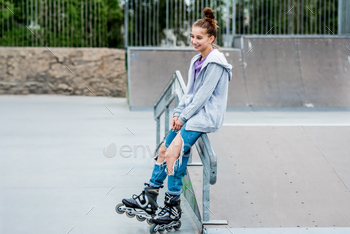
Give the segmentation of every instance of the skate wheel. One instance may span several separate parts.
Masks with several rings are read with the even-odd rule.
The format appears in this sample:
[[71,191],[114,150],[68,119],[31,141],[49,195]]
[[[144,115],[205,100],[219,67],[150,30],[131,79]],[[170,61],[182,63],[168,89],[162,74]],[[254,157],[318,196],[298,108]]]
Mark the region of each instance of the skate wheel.
[[160,233],[164,233],[165,231],[165,229],[159,229],[158,232]]
[[155,230],[156,226],[156,224],[152,224],[149,229],[149,233],[152,234],[154,234],[158,232]]
[[149,219],[146,220],[149,225],[155,224]]
[[173,229],[173,227],[170,227],[166,228],[166,231],[171,232]]
[[174,229],[177,231],[180,229],[182,224],[180,220],[179,220],[176,226],[174,226]]
[[138,215],[136,215],[136,219],[141,222],[145,221],[147,219]]
[[116,212],[119,214],[122,214],[126,211],[121,210],[121,207],[125,205],[122,203],[118,204],[115,208]]
[[125,213],[127,217],[131,218],[135,217],[135,214],[134,214],[127,212]]

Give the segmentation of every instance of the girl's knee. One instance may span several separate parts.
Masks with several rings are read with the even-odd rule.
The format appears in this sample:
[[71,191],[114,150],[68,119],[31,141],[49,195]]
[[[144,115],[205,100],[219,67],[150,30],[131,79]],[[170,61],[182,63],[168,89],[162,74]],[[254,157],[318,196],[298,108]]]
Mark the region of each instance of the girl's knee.
[[159,155],[162,155],[160,154],[164,155],[167,149],[165,146],[165,141],[160,147],[158,150]]
[[162,163],[165,159],[167,155],[166,153],[167,149],[165,146],[164,142],[162,145],[158,150],[158,154],[157,163]]

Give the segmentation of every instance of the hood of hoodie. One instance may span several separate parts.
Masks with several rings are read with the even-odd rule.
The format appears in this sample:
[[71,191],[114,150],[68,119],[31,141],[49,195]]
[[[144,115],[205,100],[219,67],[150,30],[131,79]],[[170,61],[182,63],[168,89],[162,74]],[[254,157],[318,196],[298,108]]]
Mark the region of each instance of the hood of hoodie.
[[[231,73],[232,67],[232,65],[228,63],[223,53],[220,52],[216,49],[214,49],[206,58],[203,65],[202,66],[201,70],[206,67],[209,63],[215,63],[221,66],[226,69],[229,74],[229,81],[231,81],[232,77],[232,71]],[[202,54],[197,54],[199,55],[194,56],[191,62],[192,65],[196,60],[198,60],[201,55]]]

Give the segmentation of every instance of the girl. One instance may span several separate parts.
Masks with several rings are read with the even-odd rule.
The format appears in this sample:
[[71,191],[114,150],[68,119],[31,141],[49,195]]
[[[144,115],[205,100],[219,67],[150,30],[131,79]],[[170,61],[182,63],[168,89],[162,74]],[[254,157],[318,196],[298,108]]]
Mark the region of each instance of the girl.
[[[150,181],[139,196],[134,195],[132,199],[123,199],[123,203],[126,207],[142,209],[153,217],[150,221],[159,224],[168,224],[181,218],[180,197],[182,186],[182,179],[186,172],[186,166],[188,161],[191,148],[202,133],[217,132],[223,124],[226,109],[228,89],[228,84],[232,76],[231,72],[232,66],[227,61],[223,54],[219,52],[214,44],[217,34],[217,27],[215,17],[212,10],[207,7],[203,11],[205,18],[197,20],[192,26],[191,37],[191,42],[195,50],[201,53],[192,58],[188,74],[188,78],[187,91],[174,111],[171,124],[171,128],[158,152],[156,161]],[[168,190],[165,196],[164,206],[157,215],[156,212],[158,207],[156,200],[159,193],[159,188],[163,188],[163,182],[168,176]]]

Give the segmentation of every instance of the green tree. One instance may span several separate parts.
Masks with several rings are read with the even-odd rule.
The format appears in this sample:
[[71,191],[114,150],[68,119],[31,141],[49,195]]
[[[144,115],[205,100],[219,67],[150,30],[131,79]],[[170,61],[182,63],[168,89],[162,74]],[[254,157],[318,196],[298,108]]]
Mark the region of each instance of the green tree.
[[0,46],[41,46],[64,47],[106,47],[121,48],[123,45],[123,38],[121,34],[121,29],[124,17],[123,12],[120,6],[119,0],[26,0],[14,0],[10,1],[0,0],[0,25],[2,30],[0,30]]

